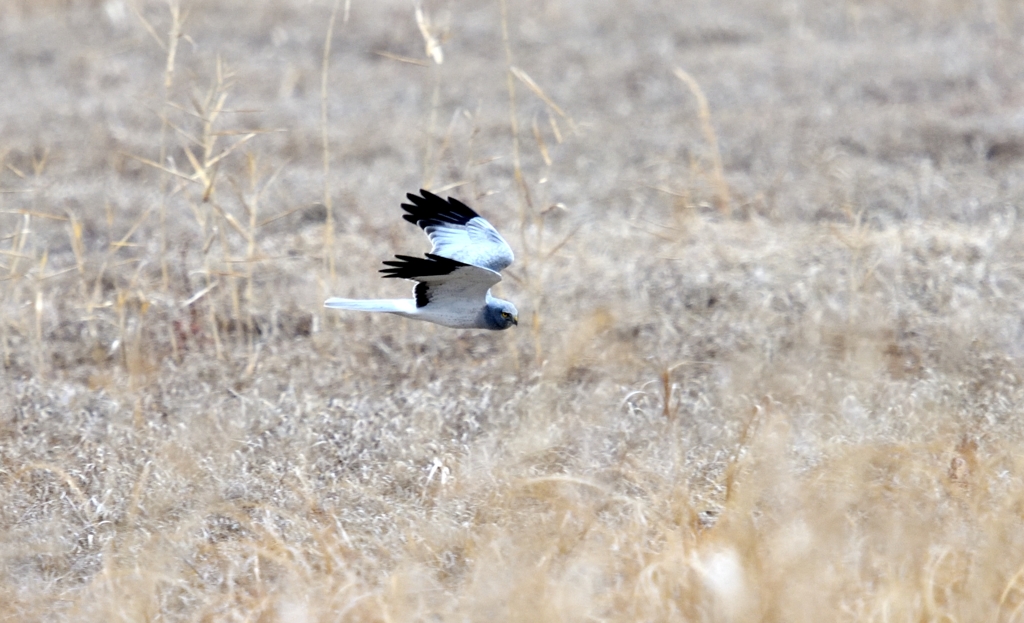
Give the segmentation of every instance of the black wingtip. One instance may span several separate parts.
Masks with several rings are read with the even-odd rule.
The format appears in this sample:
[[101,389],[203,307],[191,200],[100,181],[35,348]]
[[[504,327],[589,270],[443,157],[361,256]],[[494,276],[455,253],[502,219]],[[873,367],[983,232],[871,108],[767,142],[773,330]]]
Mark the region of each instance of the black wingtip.
[[419,197],[412,193],[407,193],[407,198],[414,202],[423,200],[432,201],[444,201],[441,197],[421,188],[419,191],[420,195]]
[[464,225],[474,218],[479,216],[475,211],[459,200],[449,197],[447,201],[424,189],[420,189],[421,197],[409,192],[406,196],[411,204],[402,203],[401,207],[408,213],[402,216],[407,221],[422,227],[444,223]]
[[394,260],[384,261],[383,264],[388,267],[378,271],[384,274],[384,278],[398,278],[414,280],[423,277],[446,275],[451,273],[461,267],[468,266],[468,264],[438,255],[427,253],[423,258],[400,255],[396,255]]

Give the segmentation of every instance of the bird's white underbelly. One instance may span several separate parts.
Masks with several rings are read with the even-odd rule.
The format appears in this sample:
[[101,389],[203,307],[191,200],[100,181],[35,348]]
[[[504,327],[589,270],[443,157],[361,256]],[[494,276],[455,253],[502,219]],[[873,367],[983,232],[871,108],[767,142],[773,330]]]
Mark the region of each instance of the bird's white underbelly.
[[428,305],[410,314],[400,314],[410,317],[431,322],[452,328],[483,328],[482,319],[483,307],[472,308],[468,307],[456,309],[445,309],[441,310],[433,309]]

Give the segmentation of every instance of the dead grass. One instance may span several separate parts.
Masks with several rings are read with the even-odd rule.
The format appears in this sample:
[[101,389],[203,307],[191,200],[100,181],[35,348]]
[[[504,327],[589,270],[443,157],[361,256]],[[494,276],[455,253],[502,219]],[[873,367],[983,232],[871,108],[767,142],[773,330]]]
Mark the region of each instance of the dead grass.
[[[685,7],[653,1],[626,11],[617,3],[267,3],[114,1],[11,3],[0,9],[0,496],[0,621],[831,621],[1018,621],[1024,611],[1023,335],[1024,273],[1017,222],[1024,137],[1018,125],[1020,59],[1009,51],[1024,32],[1024,14],[1010,2],[804,3],[783,6],[750,0]],[[500,334],[461,333],[393,318],[321,313],[322,296],[396,296],[375,272],[380,260],[424,242],[396,216],[401,198],[424,180],[477,205],[513,241],[518,259],[500,289],[521,308],[524,327]]]

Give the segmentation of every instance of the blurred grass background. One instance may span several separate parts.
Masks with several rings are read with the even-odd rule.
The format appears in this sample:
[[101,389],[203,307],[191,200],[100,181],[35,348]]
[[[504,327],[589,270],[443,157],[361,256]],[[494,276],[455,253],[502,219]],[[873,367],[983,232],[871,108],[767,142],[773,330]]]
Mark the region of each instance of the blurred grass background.
[[[1024,182],[1024,7],[1008,0],[635,2],[325,1],[10,0],[0,13],[0,621],[889,621],[1017,621],[1024,609],[1024,458],[1021,447],[1024,268],[1017,220]],[[520,328],[505,333],[460,332],[388,316],[324,313],[325,296],[402,297],[408,286],[378,279],[381,259],[426,249],[420,233],[398,218],[404,193],[423,187],[466,200],[506,234],[518,257],[499,290],[521,309]]]

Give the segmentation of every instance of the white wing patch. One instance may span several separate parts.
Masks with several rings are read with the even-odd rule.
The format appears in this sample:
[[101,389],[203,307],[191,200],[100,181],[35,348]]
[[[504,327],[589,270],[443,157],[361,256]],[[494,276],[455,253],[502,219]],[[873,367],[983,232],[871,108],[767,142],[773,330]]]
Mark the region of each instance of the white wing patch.
[[421,227],[431,241],[433,254],[499,272],[514,262],[513,252],[507,243],[492,225],[470,208],[458,200],[450,198],[446,201],[431,193],[421,190],[422,197],[410,193],[406,196],[413,203],[401,205],[406,211],[405,219]]
[[388,267],[380,271],[385,274],[385,278],[399,278],[413,280],[419,284],[415,290],[417,306],[442,305],[465,300],[478,307],[490,288],[501,280],[500,274],[489,269],[468,264],[433,254],[428,254],[423,258],[399,255],[394,260],[383,262]]
[[422,258],[399,255],[394,259],[383,263],[389,267],[382,270],[386,278],[399,278],[412,280],[417,282],[414,292],[417,316],[448,326],[473,326],[488,296],[490,288],[501,280],[500,274],[489,269],[468,264],[433,254],[427,254]]

